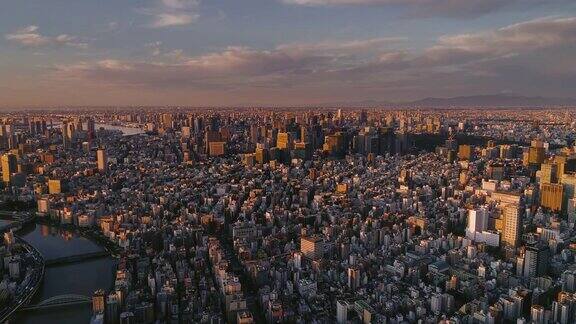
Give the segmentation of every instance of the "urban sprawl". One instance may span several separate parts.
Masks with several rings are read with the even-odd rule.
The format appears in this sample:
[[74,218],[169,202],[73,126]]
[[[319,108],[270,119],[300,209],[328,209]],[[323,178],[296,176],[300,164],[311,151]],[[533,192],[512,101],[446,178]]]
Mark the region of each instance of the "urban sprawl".
[[0,213],[13,221],[3,226],[3,242],[0,248],[0,315],[4,321],[20,308],[24,309],[41,284],[46,261],[40,253],[17,234],[33,221],[76,230],[105,248],[116,259],[112,286],[95,291],[91,297],[92,323],[120,324],[137,323],[451,323],[458,324],[495,323],[576,323],[576,110],[560,108],[503,109],[320,109],[245,109],[140,108],[72,109],[3,113],[0,117],[1,182]]

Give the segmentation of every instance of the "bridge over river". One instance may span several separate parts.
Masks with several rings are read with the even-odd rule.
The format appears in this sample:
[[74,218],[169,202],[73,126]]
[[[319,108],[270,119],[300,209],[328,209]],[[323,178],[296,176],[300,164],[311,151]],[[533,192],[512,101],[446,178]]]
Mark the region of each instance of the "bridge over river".
[[96,259],[110,256],[111,255],[109,251],[103,250],[105,251],[100,251],[92,252],[76,255],[60,257],[52,259],[45,259],[45,266],[49,267],[52,266],[65,265],[63,264],[75,263],[93,259]]
[[21,307],[18,311],[22,312],[27,311],[31,311],[59,307],[71,306],[75,305],[88,304],[92,302],[92,300],[90,297],[76,294],[65,294],[51,297],[40,302],[38,304]]

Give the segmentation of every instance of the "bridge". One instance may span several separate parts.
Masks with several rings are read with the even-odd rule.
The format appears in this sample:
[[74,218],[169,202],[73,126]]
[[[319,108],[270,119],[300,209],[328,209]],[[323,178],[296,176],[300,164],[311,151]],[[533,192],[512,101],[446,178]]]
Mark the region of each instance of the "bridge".
[[31,311],[52,308],[86,304],[93,302],[91,298],[86,296],[74,294],[66,294],[62,295],[54,296],[44,300],[37,304],[33,305],[29,305],[25,307],[21,307],[18,311]]
[[53,266],[80,262],[88,260],[101,258],[110,256],[110,252],[105,250],[104,251],[100,251],[82,254],[62,257],[51,259],[45,260],[45,266]]

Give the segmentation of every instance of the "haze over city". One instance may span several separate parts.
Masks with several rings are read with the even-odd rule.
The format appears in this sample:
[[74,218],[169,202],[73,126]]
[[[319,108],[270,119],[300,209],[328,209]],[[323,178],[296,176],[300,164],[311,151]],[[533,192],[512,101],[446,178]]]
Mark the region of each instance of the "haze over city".
[[35,324],[89,323],[95,324],[574,324],[576,315],[576,1],[565,0],[0,0],[0,323]]

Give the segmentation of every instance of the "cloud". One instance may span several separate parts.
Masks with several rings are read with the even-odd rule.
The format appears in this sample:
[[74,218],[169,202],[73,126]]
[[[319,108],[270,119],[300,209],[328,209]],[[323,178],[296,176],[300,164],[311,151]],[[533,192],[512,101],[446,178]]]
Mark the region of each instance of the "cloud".
[[242,47],[229,47],[223,51],[184,59],[177,63],[151,62],[129,62],[109,59],[91,63],[82,62],[78,64],[56,66],[55,75],[61,79],[86,79],[113,84],[160,87],[186,86],[192,84],[206,83],[219,84],[224,87],[245,82],[247,78],[267,77],[273,75],[286,75],[302,73],[308,68],[324,66],[330,62],[331,58],[311,55],[291,54],[277,50],[258,50]]
[[151,25],[151,26],[155,28],[159,28],[173,26],[187,25],[193,23],[198,18],[198,14],[179,14],[163,13],[155,14],[155,18]]
[[200,2],[199,0],[162,0],[163,5],[168,8],[177,9],[185,9],[196,8],[199,6]]
[[325,53],[354,54],[363,54],[377,52],[389,47],[395,46],[407,39],[399,37],[384,37],[382,38],[374,38],[361,40],[343,41],[327,41],[315,43],[293,44],[287,44],[278,46],[277,49],[279,50],[296,53],[298,52],[303,53]]
[[77,37],[63,34],[53,37],[41,35],[38,26],[32,25],[20,29],[13,33],[5,35],[5,38],[10,41],[17,43],[25,47],[33,47],[56,46],[68,46],[78,48],[86,48],[88,44],[77,40]]
[[158,59],[161,57],[177,59],[177,63],[168,63],[160,61],[145,61],[133,62],[108,59],[92,63],[83,63],[72,65],[62,65],[56,67],[57,74],[66,78],[75,78],[80,77],[126,85],[130,84],[171,85],[193,83],[204,80],[218,80],[224,83],[246,82],[246,78],[280,78],[291,75],[301,75],[340,68],[357,55],[364,55],[368,52],[381,50],[387,44],[398,42],[400,38],[380,38],[378,39],[356,40],[345,42],[328,41],[311,44],[284,44],[272,49],[256,49],[239,46],[230,46],[221,51],[192,57],[184,55],[182,50],[164,51],[162,47],[162,42],[152,42],[144,45],[151,50],[151,56]]
[[407,8],[412,15],[421,16],[445,16],[470,17],[477,16],[493,12],[506,7],[519,6],[529,7],[539,4],[548,4],[556,2],[563,2],[566,0],[282,0],[284,3],[296,5],[311,6],[397,6]]
[[152,42],[145,44],[145,47],[149,48],[151,51],[151,55],[154,56],[159,56],[162,52],[162,42],[160,41],[155,41],[157,42]]
[[182,26],[192,24],[200,17],[198,11],[200,4],[200,0],[161,0],[155,8],[149,8],[141,10],[142,13],[152,16],[153,19],[149,26],[152,28],[162,28],[176,26]]
[[[510,89],[518,93],[550,93],[568,96],[573,89],[569,89],[576,76],[576,17],[561,18],[549,17],[520,23],[489,31],[440,37],[433,46],[420,50],[403,48],[402,38],[380,38],[340,42],[328,41],[311,44],[284,44],[271,49],[260,49],[238,46],[231,46],[221,51],[190,57],[177,50],[178,61],[164,61],[168,55],[155,55],[153,61],[105,60],[58,66],[53,70],[52,77],[77,83],[95,83],[103,85],[175,91],[182,88],[188,91],[223,90],[256,93],[291,93],[287,100],[313,98],[316,94],[365,98],[446,95],[458,95],[464,93],[498,92],[502,89]],[[160,43],[150,43],[149,48],[160,48]]]

